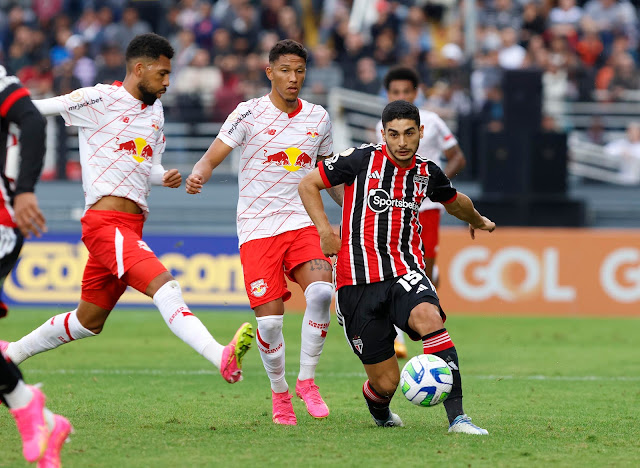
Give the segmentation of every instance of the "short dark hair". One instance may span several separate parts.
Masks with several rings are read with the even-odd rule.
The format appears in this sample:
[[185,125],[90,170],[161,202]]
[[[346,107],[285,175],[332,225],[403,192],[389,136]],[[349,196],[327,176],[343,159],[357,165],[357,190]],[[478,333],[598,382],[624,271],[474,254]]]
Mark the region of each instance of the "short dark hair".
[[419,74],[413,69],[408,67],[401,66],[390,68],[384,78],[384,88],[388,91],[392,81],[410,81],[412,84],[414,89],[417,89],[420,82]]
[[419,128],[421,124],[420,119],[420,114],[418,108],[413,104],[403,100],[398,100],[387,104],[382,113],[382,120],[383,128],[386,128],[387,123],[393,120],[402,119],[414,120]]
[[303,59],[307,63],[308,53],[305,47],[301,44],[294,40],[289,39],[285,39],[277,42],[271,49],[269,53],[269,63],[275,63],[278,59],[280,57],[284,55],[296,55]]
[[149,58],[155,60],[159,59],[161,56],[165,56],[170,59],[174,56],[174,50],[168,40],[161,36],[154,33],[147,33],[136,36],[129,44],[126,50],[125,58],[127,62],[133,59],[140,58]]

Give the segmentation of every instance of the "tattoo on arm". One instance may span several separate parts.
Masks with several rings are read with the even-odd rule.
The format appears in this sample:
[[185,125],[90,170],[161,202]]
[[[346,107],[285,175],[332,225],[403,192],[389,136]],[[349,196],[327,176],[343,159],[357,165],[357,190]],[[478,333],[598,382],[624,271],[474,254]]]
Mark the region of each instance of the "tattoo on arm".
[[328,261],[324,260],[316,259],[310,261],[310,270],[312,271],[321,270],[328,271],[332,271],[332,267]]

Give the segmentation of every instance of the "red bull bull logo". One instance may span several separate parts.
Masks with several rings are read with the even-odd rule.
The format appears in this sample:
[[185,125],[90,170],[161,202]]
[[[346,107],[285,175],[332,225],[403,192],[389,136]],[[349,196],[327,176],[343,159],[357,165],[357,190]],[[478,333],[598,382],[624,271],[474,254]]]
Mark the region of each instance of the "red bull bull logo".
[[153,155],[153,148],[142,138],[137,138],[120,143],[118,140],[116,143],[116,151],[125,154],[130,155],[136,162],[141,163],[146,160],[150,160]]
[[315,140],[319,135],[319,134],[316,127],[307,127],[307,137],[312,140]]
[[265,158],[264,164],[272,164],[276,166],[282,167],[291,172],[295,172],[301,168],[313,168],[313,160],[311,156],[295,147],[290,147],[283,151],[279,151],[273,154],[267,154],[267,150],[264,150]]

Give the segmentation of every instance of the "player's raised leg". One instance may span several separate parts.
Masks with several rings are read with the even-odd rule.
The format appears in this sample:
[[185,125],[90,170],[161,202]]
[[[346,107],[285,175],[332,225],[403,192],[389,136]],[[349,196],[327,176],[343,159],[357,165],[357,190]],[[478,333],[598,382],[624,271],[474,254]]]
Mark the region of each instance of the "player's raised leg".
[[300,370],[296,385],[296,395],[305,402],[309,414],[316,418],[326,418],[329,414],[329,409],[319,393],[319,389],[315,382],[315,372],[322,352],[330,322],[330,308],[334,293],[334,286],[331,281],[332,269],[331,264],[324,258],[307,261],[294,269],[293,276],[305,293],[306,307],[302,323],[301,338]]
[[444,325],[438,306],[428,303],[423,303],[416,306],[411,312],[408,323],[409,327],[422,336],[424,354],[433,354],[443,359],[451,369],[453,377],[453,387],[447,399],[443,402],[449,422],[449,432],[459,432],[480,435],[487,435],[488,431],[471,423],[471,418],[464,413],[462,401],[463,396],[457,351]]

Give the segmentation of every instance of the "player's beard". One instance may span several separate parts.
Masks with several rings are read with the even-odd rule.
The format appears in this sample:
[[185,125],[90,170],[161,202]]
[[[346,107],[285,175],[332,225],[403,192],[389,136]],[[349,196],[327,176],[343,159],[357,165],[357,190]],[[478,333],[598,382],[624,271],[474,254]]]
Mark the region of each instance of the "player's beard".
[[138,89],[141,94],[141,99],[144,104],[151,106],[154,104],[158,97],[157,95],[159,91],[154,92],[150,91],[148,87],[147,82],[141,81],[138,85]]

